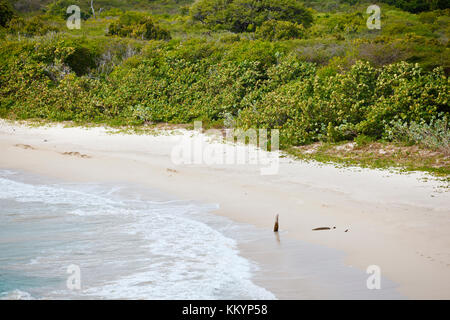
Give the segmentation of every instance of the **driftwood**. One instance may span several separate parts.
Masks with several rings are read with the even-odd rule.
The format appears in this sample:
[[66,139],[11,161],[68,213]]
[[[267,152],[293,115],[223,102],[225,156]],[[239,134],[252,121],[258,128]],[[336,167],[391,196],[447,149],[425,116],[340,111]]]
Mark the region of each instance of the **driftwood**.
[[326,230],[330,230],[332,228],[328,227],[320,227],[312,229],[314,231]]
[[277,213],[275,222],[274,227],[274,232],[278,232],[279,226],[279,221],[278,223],[279,217],[279,216]]

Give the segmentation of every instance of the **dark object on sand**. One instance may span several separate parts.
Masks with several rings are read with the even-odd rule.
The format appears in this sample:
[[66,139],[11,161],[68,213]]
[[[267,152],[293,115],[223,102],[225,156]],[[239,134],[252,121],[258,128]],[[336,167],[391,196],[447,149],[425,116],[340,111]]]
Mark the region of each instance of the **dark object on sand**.
[[275,222],[274,227],[274,232],[278,232],[279,227],[278,218],[279,220],[279,216],[277,213]]
[[348,229],[346,229],[345,232],[348,232]]
[[332,229],[329,227],[328,227],[320,227],[312,229],[312,231],[328,230]]

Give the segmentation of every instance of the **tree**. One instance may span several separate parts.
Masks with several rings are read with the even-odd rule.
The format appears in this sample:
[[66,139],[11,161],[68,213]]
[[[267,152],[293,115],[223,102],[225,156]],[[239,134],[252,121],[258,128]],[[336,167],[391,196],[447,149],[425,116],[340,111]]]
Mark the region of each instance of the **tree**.
[[6,27],[6,26],[11,19],[13,18],[14,14],[13,8],[9,2],[10,1],[4,0],[0,0],[0,26]]

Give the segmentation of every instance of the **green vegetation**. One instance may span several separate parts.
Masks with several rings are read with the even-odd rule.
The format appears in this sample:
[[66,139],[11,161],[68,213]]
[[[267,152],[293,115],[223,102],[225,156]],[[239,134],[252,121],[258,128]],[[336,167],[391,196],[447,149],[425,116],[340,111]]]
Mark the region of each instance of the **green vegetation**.
[[50,16],[58,17],[64,19],[68,16],[67,13],[67,8],[72,5],[79,5],[81,9],[81,18],[84,20],[88,19],[91,15],[87,6],[87,2],[84,6],[79,2],[81,1],[63,0],[58,0],[53,2],[52,2],[45,8],[45,12]]
[[[188,0],[104,0],[93,0],[94,8],[97,14],[101,11],[104,12],[121,12],[134,10],[135,11],[147,11],[153,14],[172,14],[179,13],[185,5],[192,3],[194,1]],[[47,12],[53,15],[60,15],[64,18],[67,7],[71,5],[78,5],[81,9],[82,16],[87,17],[92,17],[91,0],[11,0],[15,9],[21,13],[26,13]]]
[[398,120],[396,122],[392,122],[386,129],[386,139],[392,141],[398,141],[403,142],[409,145],[420,145],[429,149],[441,151],[444,155],[450,156],[450,133],[448,120],[446,116],[440,119],[433,119],[428,123],[422,120],[420,123],[413,121],[409,123]]
[[255,36],[257,39],[261,39],[271,41],[280,40],[299,39],[305,37],[305,31],[303,26],[298,24],[287,21],[268,20],[268,21],[263,22],[263,24],[256,29]]
[[443,178],[442,179],[443,184],[447,189],[450,184],[450,161],[449,157],[441,153],[425,148],[416,145],[410,146],[398,143],[393,144],[385,142],[368,142],[362,145],[342,142],[338,143],[316,143],[312,145],[288,148],[288,152],[295,157],[307,161],[311,160],[326,163],[331,163],[346,167],[357,167],[380,169],[390,168],[398,172],[424,171]]
[[5,28],[14,15],[13,9],[10,3],[6,0],[0,0],[0,26]]
[[36,16],[29,19],[24,19],[18,16],[11,19],[8,26],[9,26],[8,30],[10,33],[24,36],[28,37],[35,36],[41,36],[45,35],[50,32],[58,32],[59,30],[58,28],[50,24],[40,16]]
[[194,3],[190,10],[190,15],[194,21],[198,21],[214,29],[224,29],[237,32],[254,31],[255,27],[260,26],[267,20],[286,21],[302,24],[303,26],[308,27],[312,24],[313,19],[312,12],[304,7],[299,1],[293,0],[261,0],[257,1],[249,0],[199,0]]
[[450,3],[445,0],[383,0],[384,3],[390,4],[395,6],[406,11],[414,13],[439,9],[446,9],[450,7]]
[[[285,149],[318,143],[332,147],[354,140],[358,151],[376,144],[397,143],[437,152],[436,158],[448,156],[449,86],[450,58],[448,42],[450,23],[450,11],[441,5],[408,12],[382,3],[382,30],[367,30],[366,2],[341,0],[313,1],[279,0],[275,1],[225,0],[200,0],[187,7],[188,2],[154,1],[94,1],[95,16],[88,1],[72,1],[81,7],[83,20],[81,30],[70,30],[65,26],[67,0],[50,1],[43,6],[34,6],[34,1],[15,1],[16,13],[3,8],[0,12],[5,27],[0,27],[0,116],[13,119],[40,119],[135,126],[161,123],[186,124],[199,119],[207,126],[280,129],[280,144]],[[327,153],[322,149],[314,156],[319,159],[344,157],[339,153]],[[382,161],[375,156],[370,163],[401,163],[400,155]],[[432,162],[418,161],[417,157],[409,159],[417,164],[414,168],[435,168]],[[357,151],[351,160],[364,162],[364,152]],[[449,163],[439,160],[439,172],[446,172]]]
[[139,39],[144,40],[149,40],[153,39],[160,40],[166,40],[170,39],[170,33],[166,30],[165,30],[154,24],[153,20],[149,17],[142,13],[132,12],[127,12],[120,16],[118,20],[110,24],[108,32],[108,35],[117,35],[123,37],[130,37]]

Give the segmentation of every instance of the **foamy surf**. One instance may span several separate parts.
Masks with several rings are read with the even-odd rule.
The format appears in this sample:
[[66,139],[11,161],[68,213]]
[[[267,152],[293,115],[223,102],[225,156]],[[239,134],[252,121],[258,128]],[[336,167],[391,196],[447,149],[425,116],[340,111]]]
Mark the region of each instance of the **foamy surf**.
[[10,292],[6,292],[0,293],[0,300],[34,300],[34,298],[27,292],[25,292],[17,289]]
[[[216,206],[163,199],[143,199],[142,195],[126,187],[89,184],[64,184],[47,181],[12,171],[0,170],[0,281],[0,297],[4,299],[233,299],[275,299],[272,293],[252,283],[252,275],[257,268],[255,264],[239,255],[236,241],[225,235],[213,226],[240,228],[227,219],[212,216],[209,212]],[[66,284],[69,275],[66,269],[71,265],[80,266],[81,286],[80,290],[70,290]]]

